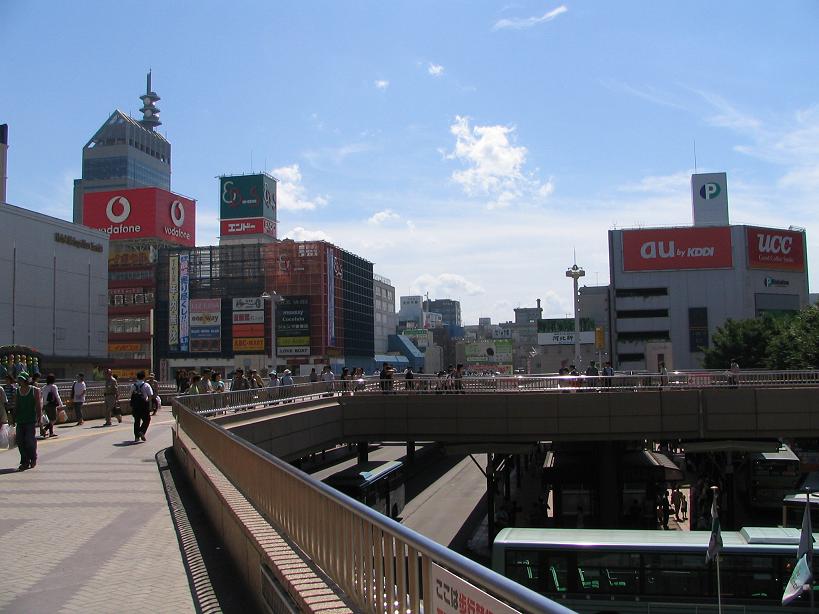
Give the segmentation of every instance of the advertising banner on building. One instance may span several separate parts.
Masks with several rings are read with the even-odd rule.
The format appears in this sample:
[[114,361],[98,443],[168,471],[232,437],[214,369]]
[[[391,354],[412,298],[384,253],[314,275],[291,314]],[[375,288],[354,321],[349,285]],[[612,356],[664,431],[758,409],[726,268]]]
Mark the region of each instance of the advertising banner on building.
[[[553,333],[538,333],[538,345],[573,345],[575,342],[575,332],[555,332]],[[579,333],[579,344],[590,344],[595,343],[595,331],[583,331]]]
[[190,304],[190,349],[191,353],[212,352],[221,352],[221,299],[215,299],[191,299]]
[[310,321],[309,296],[284,297],[278,305],[276,311],[276,350],[277,356],[310,356]]
[[179,257],[179,348],[181,352],[189,352],[189,313],[190,309],[189,300],[189,254],[181,254]]
[[170,349],[174,350],[178,348],[179,340],[179,259],[178,255],[170,255],[169,260],[169,334],[168,341]]
[[274,221],[276,220],[276,181],[270,176],[263,174],[256,174],[252,175],[230,176],[220,177],[220,220],[246,218],[264,218]]
[[430,569],[430,577],[432,600],[429,611],[435,614],[476,614],[480,613],[503,614],[521,614],[517,611],[463,579],[432,562]]
[[240,324],[238,325],[233,325],[232,330],[232,337],[264,337],[264,324]]
[[233,338],[233,351],[236,353],[259,353],[264,352],[265,347],[264,338]]
[[233,310],[231,318],[233,343],[233,351],[239,353],[263,353],[265,349],[265,308],[267,304],[263,298],[259,297],[233,298]]
[[336,345],[335,322],[335,258],[333,250],[328,248],[326,253],[327,255],[327,290],[328,294],[327,307],[327,345],[332,348]]
[[755,227],[746,227],[746,233],[748,248],[748,268],[804,272],[805,266],[804,233],[799,231],[774,229]]
[[276,222],[265,218],[247,218],[243,219],[220,220],[220,236],[224,237],[228,236],[254,234],[265,234],[274,237],[276,236]]
[[111,191],[86,193],[83,197],[83,223],[87,226],[106,232],[112,240],[147,238],[157,238],[168,242],[191,247],[195,246],[195,201],[177,194],[158,188],[134,188]]
[[232,324],[264,324],[265,318],[265,311],[234,311],[232,315]]
[[263,310],[265,301],[260,297],[250,297],[246,298],[234,298],[232,306],[234,312],[237,311]]
[[[510,372],[513,364],[513,344],[511,340],[479,340],[465,343],[465,356],[468,370],[487,370],[487,365],[490,370],[504,372],[507,370]],[[502,366],[508,367],[506,369],[497,368]]]
[[708,269],[730,268],[733,266],[732,253],[731,232],[729,227],[694,227],[686,228],[631,230],[623,231],[623,270],[627,272],[634,271]]

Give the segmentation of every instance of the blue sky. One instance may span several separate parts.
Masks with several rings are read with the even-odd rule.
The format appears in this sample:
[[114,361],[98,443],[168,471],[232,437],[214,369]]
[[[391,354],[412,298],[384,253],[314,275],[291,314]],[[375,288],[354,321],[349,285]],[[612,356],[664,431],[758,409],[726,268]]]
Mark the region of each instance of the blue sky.
[[218,232],[218,174],[267,170],[280,179],[279,237],[323,238],[374,262],[376,272],[391,279],[399,294],[421,293],[459,299],[467,324],[487,315],[497,322],[513,318],[512,308],[542,300],[546,317],[571,312],[571,282],[563,275],[575,252],[589,284],[608,283],[607,230],[613,227],[678,225],[691,223],[689,184],[695,138],[699,171],[727,171],[731,222],[807,228],[811,289],[819,289],[819,3],[813,2],[417,2],[174,2],[153,4],[147,12],[124,2],[60,2],[0,0],[0,51],[4,59],[0,92],[0,123],[10,124],[8,201],[70,220],[72,180],[81,173],[81,148],[115,107],[137,116],[146,70],[151,67],[165,133],[173,145],[172,190],[198,199],[197,244],[215,243]]

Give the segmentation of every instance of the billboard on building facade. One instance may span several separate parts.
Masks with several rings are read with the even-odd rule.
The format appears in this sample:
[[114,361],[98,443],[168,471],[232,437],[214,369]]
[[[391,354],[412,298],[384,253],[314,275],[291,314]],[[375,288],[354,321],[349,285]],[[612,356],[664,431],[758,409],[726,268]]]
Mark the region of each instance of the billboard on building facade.
[[695,226],[727,226],[729,222],[729,217],[727,191],[727,177],[725,172],[720,173],[693,174],[691,178],[693,222]]
[[178,255],[171,255],[169,258],[169,334],[168,341],[170,349],[178,349],[179,339],[179,259]]
[[746,227],[746,233],[748,248],[748,268],[804,272],[805,266],[804,233],[799,231],[752,227]]
[[730,268],[733,266],[732,253],[731,232],[729,227],[692,227],[662,229],[628,230],[622,232],[623,248],[623,270],[627,272],[634,271],[708,269]]
[[220,234],[222,237],[229,236],[255,234],[264,234],[272,237],[276,237],[276,221],[263,218],[243,218],[241,219],[220,220]]
[[191,299],[190,304],[190,353],[215,352],[221,352],[221,299]]
[[189,316],[190,308],[189,285],[189,262],[190,256],[182,253],[179,257],[179,351],[184,352],[189,352]]
[[236,353],[263,353],[265,349],[265,300],[260,297],[245,297],[241,298],[234,298],[232,302],[233,310],[231,318],[232,322],[233,350]]
[[284,298],[278,305],[276,311],[276,356],[310,356],[310,301],[308,296],[289,296]]
[[513,345],[512,340],[480,340],[465,343],[465,354],[467,365],[513,365]]
[[276,221],[276,181],[271,177],[265,174],[254,174],[252,175],[228,176],[220,177],[220,220],[230,220],[244,218],[261,218]]
[[112,240],[155,238],[168,242],[191,247],[195,246],[195,201],[171,192],[158,188],[136,188],[111,191],[85,193],[83,197],[83,225],[106,232]]

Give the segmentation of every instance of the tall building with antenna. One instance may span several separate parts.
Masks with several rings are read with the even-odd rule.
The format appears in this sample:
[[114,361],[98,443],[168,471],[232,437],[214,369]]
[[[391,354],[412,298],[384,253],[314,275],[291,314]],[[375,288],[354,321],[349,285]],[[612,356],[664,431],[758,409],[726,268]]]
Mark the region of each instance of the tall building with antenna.
[[150,70],[147,75],[146,93],[140,97],[142,104],[140,111],[143,115],[141,120],[135,120],[119,109],[115,110],[85,145],[82,152],[82,177],[74,181],[73,210],[74,223],[83,223],[83,198],[86,193],[129,188],[157,187],[170,191],[171,163],[171,146],[167,139],[155,130],[161,123],[156,103],[161,98],[152,90]]

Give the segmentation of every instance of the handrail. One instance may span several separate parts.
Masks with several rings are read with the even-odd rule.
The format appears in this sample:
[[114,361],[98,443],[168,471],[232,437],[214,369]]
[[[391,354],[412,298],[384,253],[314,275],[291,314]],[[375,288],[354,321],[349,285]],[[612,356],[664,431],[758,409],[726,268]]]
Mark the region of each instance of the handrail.
[[397,611],[423,612],[431,603],[431,564],[435,563],[504,600],[523,612],[563,614],[570,610],[438,544],[322,483],[271,454],[249,443],[188,407],[190,401],[209,395],[179,397],[173,402],[178,428],[193,441],[267,519],[283,530],[355,602],[366,611],[382,613]]
[[611,376],[561,375],[493,376],[468,376],[458,380],[417,373],[410,381],[397,375],[392,379],[379,379],[376,375],[354,380],[339,380],[232,391],[221,394],[184,395],[189,408],[198,413],[210,414],[244,410],[257,407],[261,404],[273,405],[301,400],[312,400],[325,396],[360,394],[389,394],[408,395],[443,394],[539,393],[644,391],[724,388],[819,387],[819,371],[746,371],[745,372],[703,371],[677,371],[662,375],[655,373],[617,374]]

